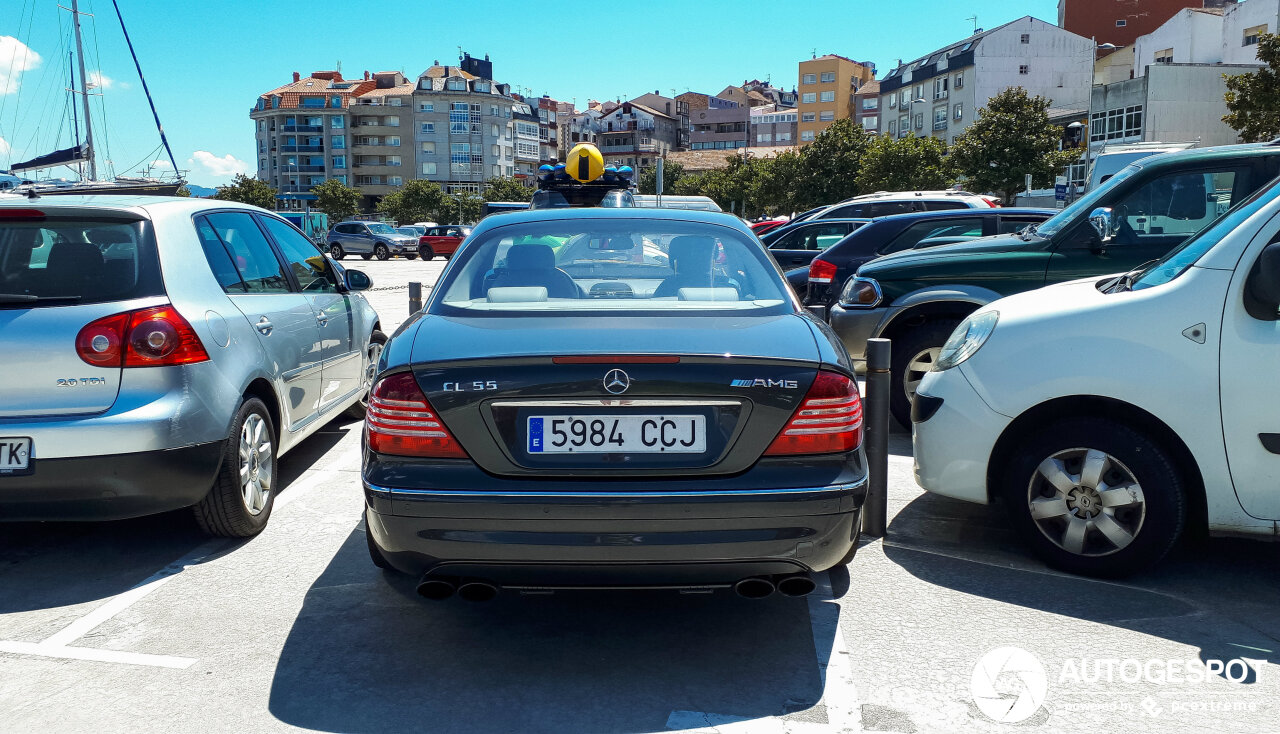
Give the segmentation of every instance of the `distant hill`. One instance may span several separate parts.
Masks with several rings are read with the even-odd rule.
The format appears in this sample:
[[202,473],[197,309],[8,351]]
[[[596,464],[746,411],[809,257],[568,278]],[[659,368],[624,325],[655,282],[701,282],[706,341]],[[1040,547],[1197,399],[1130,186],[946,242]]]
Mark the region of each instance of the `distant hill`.
[[216,193],[216,189],[191,184],[187,184],[186,187],[193,197],[206,198],[211,196]]

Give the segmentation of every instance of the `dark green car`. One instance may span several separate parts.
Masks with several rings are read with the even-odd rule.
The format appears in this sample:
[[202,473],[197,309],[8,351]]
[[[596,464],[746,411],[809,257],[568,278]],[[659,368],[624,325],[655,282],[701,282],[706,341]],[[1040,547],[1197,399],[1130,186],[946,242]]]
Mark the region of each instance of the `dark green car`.
[[910,426],[910,408],[916,385],[932,365],[948,336],[963,318],[985,304],[1008,295],[1055,283],[1128,272],[1161,256],[1280,174],[1280,145],[1271,143],[1227,146],[1175,152],[1146,158],[1132,164],[1049,220],[1016,234],[1001,235],[920,251],[908,251],[880,258],[861,267],[842,287],[838,303],[831,311],[830,322],[856,361],[864,359],[867,338],[882,337],[893,339],[891,410],[898,421]]

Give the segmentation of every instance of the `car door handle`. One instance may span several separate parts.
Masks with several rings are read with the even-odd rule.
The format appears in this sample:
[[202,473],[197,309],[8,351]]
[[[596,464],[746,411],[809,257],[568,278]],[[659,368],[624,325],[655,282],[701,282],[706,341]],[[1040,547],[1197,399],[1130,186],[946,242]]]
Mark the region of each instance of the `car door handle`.
[[265,336],[269,336],[273,329],[273,324],[264,315],[256,325],[256,329]]

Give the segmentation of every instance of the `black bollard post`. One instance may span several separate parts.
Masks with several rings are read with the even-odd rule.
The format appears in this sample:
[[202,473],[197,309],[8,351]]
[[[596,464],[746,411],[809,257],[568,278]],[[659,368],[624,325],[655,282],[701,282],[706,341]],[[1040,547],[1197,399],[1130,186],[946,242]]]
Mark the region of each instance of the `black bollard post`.
[[409,314],[411,316],[421,310],[422,306],[422,286],[420,282],[412,281],[408,283],[409,299]]
[[862,532],[869,536],[879,538],[885,535],[887,527],[887,480],[890,384],[891,343],[889,339],[873,338],[867,342],[866,398],[864,408],[865,451],[868,463],[869,484],[868,495],[863,508]]

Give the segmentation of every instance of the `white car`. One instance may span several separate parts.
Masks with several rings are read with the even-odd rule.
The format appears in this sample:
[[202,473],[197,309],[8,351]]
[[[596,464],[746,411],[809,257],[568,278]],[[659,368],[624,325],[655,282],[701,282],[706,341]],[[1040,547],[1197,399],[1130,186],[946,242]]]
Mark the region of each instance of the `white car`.
[[[1052,566],[1078,573],[1116,577],[1153,565],[1190,529],[1274,539],[1280,526],[1280,393],[1274,380],[1280,366],[1280,184],[1260,191],[1151,266],[1120,276],[1073,281],[997,300],[963,320],[945,345],[934,369],[921,381],[912,410],[916,480],[928,491],[977,503],[1004,502],[1014,525],[1036,553]],[[1114,231],[1110,209],[1097,209],[1090,219],[1106,244]]]
[[827,207],[812,215],[807,220],[842,218],[871,218],[913,212],[974,208],[987,208],[1000,206],[999,200],[993,197],[952,190],[881,192],[853,197]]

